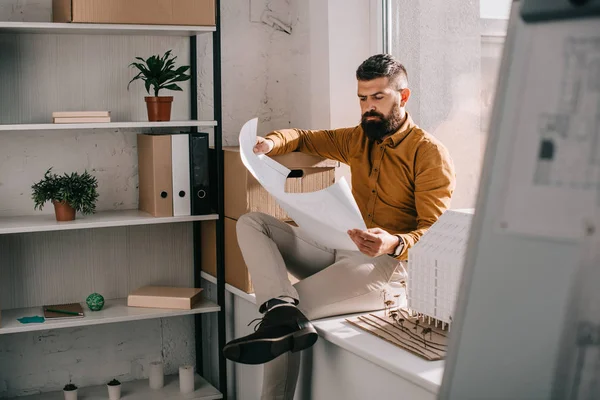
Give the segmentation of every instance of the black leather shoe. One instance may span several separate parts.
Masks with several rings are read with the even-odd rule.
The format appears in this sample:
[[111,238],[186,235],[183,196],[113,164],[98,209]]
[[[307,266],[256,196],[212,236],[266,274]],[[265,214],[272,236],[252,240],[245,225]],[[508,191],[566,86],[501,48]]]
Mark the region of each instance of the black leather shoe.
[[310,322],[295,306],[281,306],[268,311],[264,316],[255,329],[255,333],[233,340],[226,345],[223,350],[224,355],[227,359],[244,364],[261,364],[272,360],[288,351],[296,352],[309,348],[317,341],[318,335],[314,327]]

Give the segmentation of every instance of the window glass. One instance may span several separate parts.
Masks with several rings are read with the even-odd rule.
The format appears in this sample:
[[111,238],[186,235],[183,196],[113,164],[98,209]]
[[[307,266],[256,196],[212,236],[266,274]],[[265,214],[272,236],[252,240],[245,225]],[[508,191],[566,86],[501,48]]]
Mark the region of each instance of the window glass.
[[448,148],[455,164],[457,175],[457,186],[451,208],[472,208],[475,204],[489,121],[504,43],[508,18],[511,4],[511,0],[483,0],[476,2],[469,0],[393,0],[391,6],[390,26],[383,26],[391,35],[391,52],[407,67],[412,95],[406,108],[419,126],[435,136]]

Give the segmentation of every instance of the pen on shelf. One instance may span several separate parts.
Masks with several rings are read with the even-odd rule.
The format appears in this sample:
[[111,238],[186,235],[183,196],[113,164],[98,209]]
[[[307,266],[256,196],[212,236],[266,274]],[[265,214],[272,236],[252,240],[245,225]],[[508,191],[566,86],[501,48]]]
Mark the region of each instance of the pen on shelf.
[[47,308],[46,311],[51,312],[59,313],[63,314],[74,315],[81,315],[81,313],[64,310],[53,309],[51,308]]

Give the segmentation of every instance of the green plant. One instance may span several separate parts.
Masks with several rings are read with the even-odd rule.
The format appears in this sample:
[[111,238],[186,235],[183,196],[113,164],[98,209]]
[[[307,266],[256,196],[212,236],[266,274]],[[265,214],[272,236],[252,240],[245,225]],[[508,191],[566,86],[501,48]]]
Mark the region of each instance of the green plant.
[[106,385],[113,386],[117,386],[121,384],[117,379],[113,379]]
[[44,204],[49,201],[69,204],[74,209],[84,214],[90,214],[95,212],[95,203],[98,197],[97,188],[97,180],[86,171],[81,175],[76,172],[69,174],[58,175],[51,173],[52,167],[46,171],[43,179],[31,186],[33,190],[32,197],[35,203],[34,209],[42,210]]
[[68,383],[70,384],[66,384],[63,389],[65,391],[73,391],[78,389],[76,385],[72,383]]
[[158,55],[154,55],[145,60],[139,56],[135,58],[142,62],[132,62],[129,67],[137,68],[140,72],[131,80],[127,86],[128,90],[131,83],[136,80],[141,79],[145,82],[145,89],[150,95],[150,88],[153,86],[154,96],[158,96],[160,90],[165,89],[176,91],[183,91],[176,83],[189,80],[191,76],[184,73],[190,69],[190,66],[182,66],[175,69],[175,64],[176,56],[171,56],[171,50],[168,50],[162,57]]

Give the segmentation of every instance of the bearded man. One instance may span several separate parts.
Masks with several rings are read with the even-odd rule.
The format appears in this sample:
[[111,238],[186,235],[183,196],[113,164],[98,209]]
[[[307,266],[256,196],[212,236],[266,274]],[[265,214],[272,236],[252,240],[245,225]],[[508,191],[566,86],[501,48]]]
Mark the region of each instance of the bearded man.
[[[300,230],[265,214],[251,213],[242,216],[237,222],[237,237],[246,264],[250,272],[260,312],[265,314],[253,334],[229,342],[223,350],[226,358],[244,364],[265,364],[262,399],[293,399],[300,363],[300,352],[316,343],[318,335],[310,320],[342,314],[365,312],[383,308],[383,291],[390,297],[402,293],[402,283],[406,277],[405,261],[409,250],[449,206],[455,186],[454,166],[446,148],[435,138],[418,127],[405,109],[411,93],[405,67],[390,55],[380,53],[365,60],[356,71],[362,119],[360,125],[349,128],[310,131],[297,129],[278,130],[258,139],[253,151],[260,154],[277,155],[298,151],[339,161],[351,167],[352,191],[368,230],[353,229],[347,233],[356,245],[358,251],[342,251],[328,248],[313,240]],[[301,280],[292,286],[288,278],[288,271]]]

